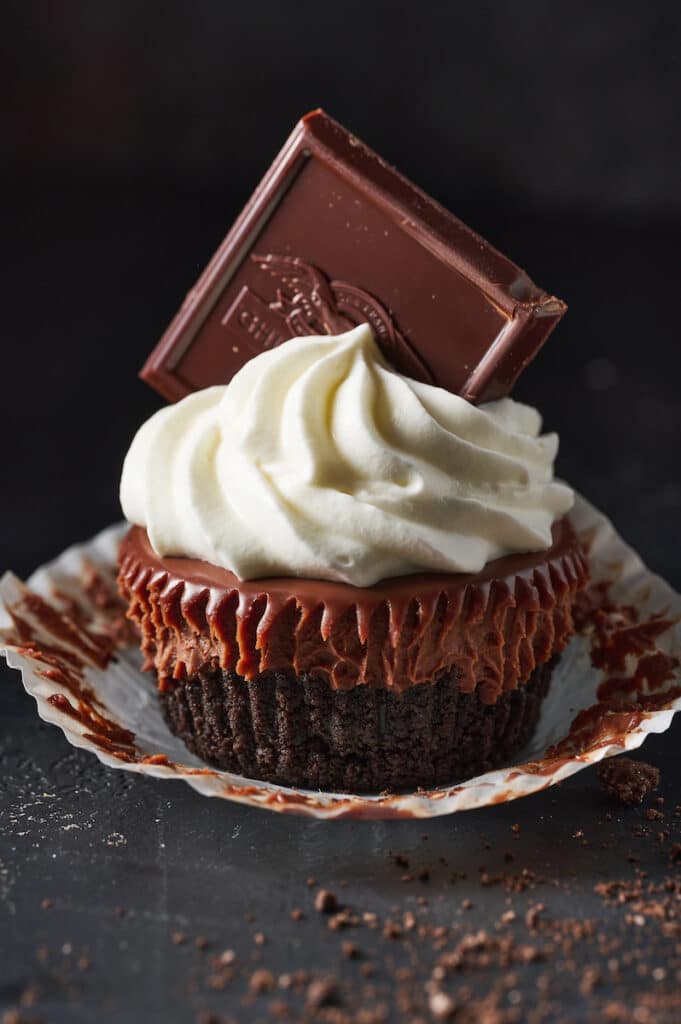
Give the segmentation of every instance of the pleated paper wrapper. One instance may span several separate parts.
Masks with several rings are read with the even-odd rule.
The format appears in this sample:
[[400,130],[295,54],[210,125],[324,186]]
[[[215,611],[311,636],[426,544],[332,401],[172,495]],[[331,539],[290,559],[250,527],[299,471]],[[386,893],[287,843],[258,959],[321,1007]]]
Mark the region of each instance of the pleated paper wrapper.
[[36,571],[25,585],[9,572],[0,580],[0,651],[17,671],[41,718],[60,727],[71,744],[91,752],[113,770],[135,771],[163,780],[183,780],[204,796],[220,797],[280,812],[299,813],[321,818],[425,818],[512,800],[549,787],[599,760],[639,747],[649,733],[666,731],[681,703],[681,598],[661,578],[650,572],[617,534],[609,521],[579,496],[570,517],[588,553],[591,581],[578,610],[578,631],[557,663],[535,736],[513,764],[447,787],[390,795],[357,795],[292,789],[211,769],[194,757],[167,729],[156,698],[153,675],[141,671],[142,658],[116,591],[116,554],[126,524],[111,526],[90,541],[68,549],[54,561]]

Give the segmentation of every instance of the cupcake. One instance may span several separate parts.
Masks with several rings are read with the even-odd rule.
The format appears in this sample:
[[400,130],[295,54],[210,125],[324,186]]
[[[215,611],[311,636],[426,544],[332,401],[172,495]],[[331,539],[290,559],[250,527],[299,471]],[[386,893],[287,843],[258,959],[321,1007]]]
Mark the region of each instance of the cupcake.
[[305,788],[366,792],[446,785],[497,766],[514,756],[533,734],[554,664],[573,632],[572,603],[588,577],[585,558],[568,518],[574,493],[552,476],[558,437],[542,434],[539,412],[508,397],[476,407],[458,395],[399,373],[386,361],[367,323],[343,334],[294,338],[249,360],[227,384],[198,391],[153,415],[135,436],[125,461],[121,484],[121,506],[132,526],[120,548],[119,587],[140,633],[146,668],[156,673],[161,706],[170,729],[207,764],[248,777]]

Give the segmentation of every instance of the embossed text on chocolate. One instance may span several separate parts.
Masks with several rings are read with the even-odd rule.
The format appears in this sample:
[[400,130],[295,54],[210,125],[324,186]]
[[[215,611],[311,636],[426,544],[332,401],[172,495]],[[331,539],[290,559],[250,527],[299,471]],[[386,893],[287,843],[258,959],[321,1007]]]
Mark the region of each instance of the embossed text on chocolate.
[[276,346],[291,338],[292,334],[285,320],[248,287],[244,285],[220,322],[226,331],[226,342],[234,352],[248,351],[253,355]]

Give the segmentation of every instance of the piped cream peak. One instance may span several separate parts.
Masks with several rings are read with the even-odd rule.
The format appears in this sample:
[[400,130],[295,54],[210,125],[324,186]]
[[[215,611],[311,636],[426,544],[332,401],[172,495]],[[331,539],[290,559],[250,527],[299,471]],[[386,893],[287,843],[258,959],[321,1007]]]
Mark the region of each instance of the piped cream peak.
[[478,407],[447,391],[397,374],[384,360],[367,325],[361,325],[343,335],[295,338],[250,360],[227,385],[207,388],[157,412],[140,428],[126,457],[121,482],[121,503],[127,520],[145,527],[156,553],[197,558],[231,570],[240,580],[282,575],[337,580],[365,588],[383,578],[418,572],[477,572],[490,560],[510,553],[544,550],[551,544],[551,525],[573,505],[573,491],[552,477],[558,442],[556,434],[541,435],[541,418],[535,409],[507,398]]

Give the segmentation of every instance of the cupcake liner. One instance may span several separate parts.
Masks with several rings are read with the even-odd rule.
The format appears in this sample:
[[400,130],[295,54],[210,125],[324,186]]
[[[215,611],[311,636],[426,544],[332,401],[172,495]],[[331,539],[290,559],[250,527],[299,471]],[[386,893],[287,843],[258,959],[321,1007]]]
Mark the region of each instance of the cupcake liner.
[[144,773],[159,778],[183,779],[203,795],[221,797],[274,810],[320,817],[430,817],[514,799],[553,785],[591,763],[641,745],[648,733],[666,731],[681,703],[681,598],[661,579],[647,570],[636,554],[619,537],[608,520],[579,496],[570,517],[587,549],[592,581],[575,608],[579,631],[562,654],[543,705],[536,732],[514,764],[456,785],[395,795],[361,795],[299,790],[252,780],[206,767],[167,728],[157,699],[153,677],[141,671],[142,657],[115,590],[116,552],[126,524],[112,526],[87,543],[68,549],[55,561],[35,572],[26,585],[8,572],[0,582],[0,648],[10,666],[20,671],[25,689],[35,698],[40,717],[61,727],[70,743],[91,751],[109,767]]
[[380,687],[356,686],[346,691],[334,691],[321,679],[274,672],[264,673],[253,686],[233,673],[211,668],[189,678],[178,680],[159,694],[164,714],[174,734],[180,737],[191,751],[216,768],[290,786],[361,793],[447,784],[502,765],[527,743],[537,724],[542,700],[547,691],[553,663],[549,662],[537,668],[523,685],[500,695],[494,704],[483,704],[476,693],[461,691],[456,670],[444,674],[433,684],[415,685],[401,695]]

